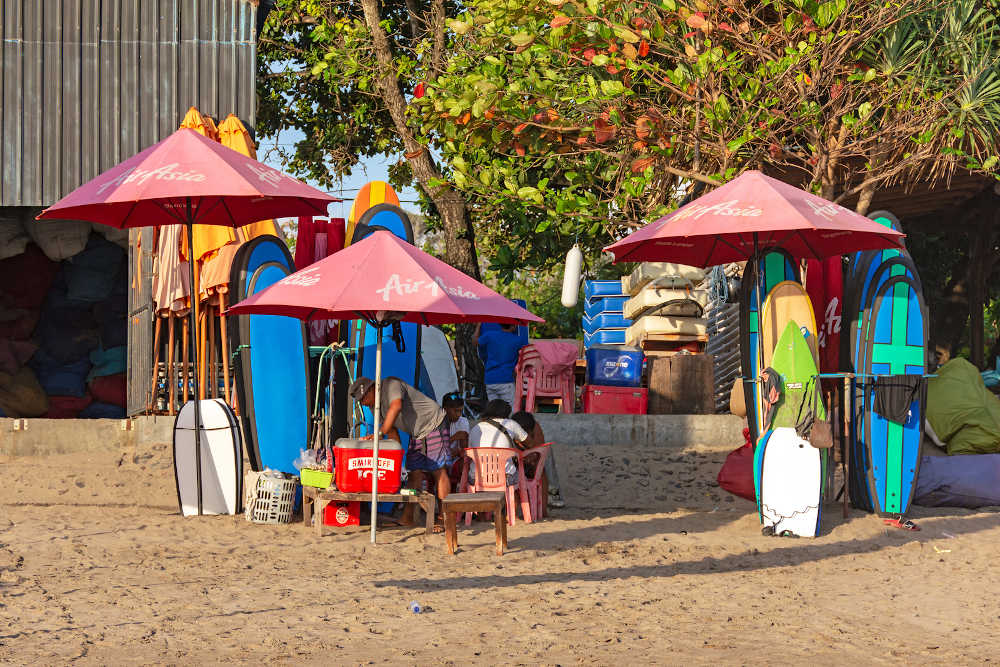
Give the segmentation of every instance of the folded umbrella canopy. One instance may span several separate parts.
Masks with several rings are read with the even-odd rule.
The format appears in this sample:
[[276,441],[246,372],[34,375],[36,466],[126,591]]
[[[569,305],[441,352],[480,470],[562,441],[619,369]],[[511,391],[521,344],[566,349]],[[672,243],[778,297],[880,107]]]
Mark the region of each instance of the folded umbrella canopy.
[[782,248],[798,259],[817,259],[864,250],[902,247],[903,234],[820,197],[767,176],[758,171],[747,171],[728,183],[606,247],[605,251],[613,253],[616,262],[662,261],[705,267],[746,260],[758,254],[760,249]]
[[[256,148],[244,124],[234,114],[230,114],[218,125],[219,140],[223,145],[253,159],[257,159]],[[252,222],[240,227],[237,231],[239,241],[244,242],[265,234],[278,235],[274,220],[269,219]]]
[[[362,318],[381,330],[396,320],[430,324],[481,322],[523,324],[543,320],[463,273],[386,231],[376,231],[365,239],[288,276],[271,286],[231,307],[226,314],[260,314],[289,316],[304,320],[345,319]],[[371,542],[375,542],[377,484],[376,466],[380,439],[379,409],[374,409]],[[375,405],[380,406],[382,335],[378,335],[376,347]]]
[[[193,229],[193,247],[195,259],[200,262],[205,258],[213,256],[217,250],[226,244],[235,240],[236,236],[234,229],[213,225],[196,225]],[[196,107],[192,106],[187,112],[180,125],[179,129],[191,129],[216,142],[220,142],[220,131],[210,116],[203,115]],[[183,260],[187,259],[187,239],[183,237],[180,246]],[[196,277],[200,277],[196,270]]]
[[[84,184],[41,213],[37,218],[85,220],[120,228],[184,224],[187,232],[189,256],[194,256],[191,227],[196,224],[235,227],[262,219],[283,216],[325,214],[328,204],[338,200],[256,160],[244,156],[191,129],[180,129],[166,138]],[[195,428],[195,439],[198,480],[199,514],[201,513],[200,429]],[[197,299],[192,299],[191,318],[197,368]],[[201,424],[200,402],[195,400],[195,424]],[[188,262],[190,285],[194,284],[194,262]]]

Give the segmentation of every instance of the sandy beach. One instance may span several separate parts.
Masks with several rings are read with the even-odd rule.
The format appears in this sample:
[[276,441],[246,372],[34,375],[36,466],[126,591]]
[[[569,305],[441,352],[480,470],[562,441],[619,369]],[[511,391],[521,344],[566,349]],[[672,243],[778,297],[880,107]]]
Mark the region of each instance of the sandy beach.
[[[1000,546],[1000,513],[916,508],[912,514],[923,531],[885,530],[880,519],[854,511],[845,522],[837,505],[826,507],[822,537],[815,539],[762,538],[753,505],[719,490],[714,479],[727,450],[699,448],[678,452],[609,447],[562,447],[558,452],[568,507],[540,523],[510,528],[510,551],[501,558],[494,555],[492,526],[480,522],[460,531],[460,553],[447,556],[442,535],[427,537],[418,529],[386,529],[373,548],[364,529],[317,538],[301,525],[256,526],[239,517],[179,518],[168,446],[151,451],[1,459],[4,482],[0,488],[0,660],[13,664],[199,664],[241,662],[289,664],[423,663],[428,664],[612,664],[625,658],[636,664],[785,664],[904,663],[965,664],[995,661],[1000,640],[1000,612],[996,600],[996,555]],[[411,600],[425,606],[418,616],[407,610]]]

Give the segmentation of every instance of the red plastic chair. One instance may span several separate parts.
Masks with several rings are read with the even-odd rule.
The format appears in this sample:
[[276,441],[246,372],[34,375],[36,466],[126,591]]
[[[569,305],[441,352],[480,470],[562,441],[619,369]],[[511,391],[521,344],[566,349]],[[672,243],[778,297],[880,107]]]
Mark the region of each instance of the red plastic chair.
[[570,366],[554,366],[546,364],[538,353],[530,345],[521,349],[516,369],[515,386],[515,411],[522,409],[531,412],[536,411],[536,398],[541,397],[559,398],[561,402],[561,412],[570,413],[574,412],[575,392],[574,367]]
[[[547,501],[542,491],[542,479],[545,463],[552,443],[548,442],[526,450],[518,451],[519,467],[524,477],[524,484],[527,489],[531,516],[532,520],[538,520],[547,516]],[[538,459],[533,477],[529,477],[524,473],[525,467],[525,459],[532,454],[538,454]]]
[[[499,491],[506,494],[508,524],[512,526],[516,524],[516,511],[515,486],[507,486],[506,471],[506,462],[518,456],[518,450],[507,448],[496,448],[477,447],[464,449],[466,458],[460,485],[461,492],[472,493],[487,491]],[[520,492],[522,515],[526,522],[531,522],[531,511],[528,492],[523,468],[519,467],[517,488]],[[468,471],[470,462],[475,465],[475,481],[468,482]],[[465,517],[466,526],[471,524],[472,513],[466,512]]]

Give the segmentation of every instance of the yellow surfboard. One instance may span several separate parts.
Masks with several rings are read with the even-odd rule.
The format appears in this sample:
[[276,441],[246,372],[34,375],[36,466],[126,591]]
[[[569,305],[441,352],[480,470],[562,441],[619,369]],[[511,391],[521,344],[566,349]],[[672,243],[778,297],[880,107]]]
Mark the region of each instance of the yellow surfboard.
[[805,289],[799,282],[785,281],[776,285],[767,296],[762,306],[761,328],[763,363],[765,368],[771,365],[776,344],[789,321],[794,321],[802,331],[818,365],[818,345],[816,320],[811,300]]
[[356,224],[366,211],[379,204],[388,204],[399,206],[400,202],[397,194],[389,184],[383,181],[373,181],[364,185],[357,194],[352,205],[347,222],[346,237],[346,245],[350,245]]

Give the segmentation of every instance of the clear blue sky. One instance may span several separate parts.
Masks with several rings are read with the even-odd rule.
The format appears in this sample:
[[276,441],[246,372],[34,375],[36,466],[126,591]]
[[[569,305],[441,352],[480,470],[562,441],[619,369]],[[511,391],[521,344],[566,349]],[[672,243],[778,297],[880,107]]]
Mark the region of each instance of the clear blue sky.
[[[376,180],[388,181],[387,166],[399,158],[389,159],[369,159],[359,164],[352,175],[344,179],[341,185],[327,192],[333,195],[342,197],[345,202],[332,204],[329,209],[329,216],[347,218],[356,193],[365,183]],[[267,155],[268,148],[274,146],[275,138],[263,140],[258,148],[263,162],[277,169],[284,170],[277,154]],[[401,207],[409,211],[420,212],[416,203],[418,193],[409,187],[397,192],[401,202]],[[286,130],[278,135],[277,142],[282,148],[291,149],[296,140],[302,137],[302,133],[296,130]],[[316,183],[309,183],[317,188]],[[343,187],[343,194],[338,190]]]

